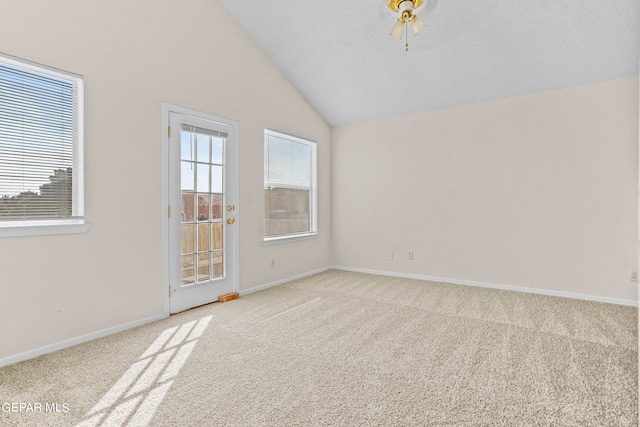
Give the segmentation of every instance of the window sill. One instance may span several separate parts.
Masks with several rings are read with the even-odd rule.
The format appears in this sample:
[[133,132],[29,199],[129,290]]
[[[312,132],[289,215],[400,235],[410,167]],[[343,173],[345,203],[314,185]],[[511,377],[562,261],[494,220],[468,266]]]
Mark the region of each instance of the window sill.
[[299,241],[306,240],[315,239],[319,236],[317,232],[311,232],[313,233],[299,234],[287,236],[283,236],[264,238],[263,245],[269,245]]
[[37,236],[53,235],[80,234],[87,232],[90,225],[82,221],[73,220],[69,221],[36,221],[14,222],[0,223],[0,237],[14,237]]

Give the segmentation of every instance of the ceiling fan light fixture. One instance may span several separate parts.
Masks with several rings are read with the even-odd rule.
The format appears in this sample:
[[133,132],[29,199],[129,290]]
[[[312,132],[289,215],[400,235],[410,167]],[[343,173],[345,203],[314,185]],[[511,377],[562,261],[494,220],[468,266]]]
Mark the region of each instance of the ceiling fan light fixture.
[[398,39],[402,39],[404,32],[404,27],[405,23],[400,19],[398,19],[393,26],[390,32],[391,36]]
[[421,32],[425,29],[425,25],[418,17],[414,15],[413,19],[409,21],[409,25],[411,28],[415,36]]
[[[414,11],[423,4],[425,0],[387,0],[387,7],[394,12],[399,13],[399,16],[397,20],[394,24],[390,32],[390,35],[395,38],[402,39],[403,35],[407,38],[408,27],[410,27],[415,36],[416,35],[423,31],[425,27],[424,23],[417,17]],[[408,50],[408,40],[406,40],[405,46],[405,50]]]

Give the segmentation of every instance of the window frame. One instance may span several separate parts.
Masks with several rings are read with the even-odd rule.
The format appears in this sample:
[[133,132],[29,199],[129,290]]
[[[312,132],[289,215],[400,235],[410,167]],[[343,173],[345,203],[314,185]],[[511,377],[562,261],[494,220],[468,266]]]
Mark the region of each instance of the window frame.
[[[263,135],[263,140],[268,136],[272,136],[293,142],[307,145],[310,149],[310,174],[309,197],[309,231],[299,233],[275,236],[265,236],[264,219],[263,220],[263,244],[268,245],[301,240],[314,239],[318,237],[317,220],[317,142],[307,139],[272,129],[265,129]],[[295,189],[300,187],[285,184],[284,188],[290,188]],[[263,191],[266,190],[267,182],[263,179]],[[263,205],[263,215],[267,215]],[[263,143],[263,154],[264,152],[264,141]],[[264,167],[264,158],[263,160],[263,169]]]
[[35,218],[21,219],[0,219],[0,237],[36,236],[86,233],[90,226],[85,222],[84,209],[84,82],[83,76],[73,73],[13,56],[0,52],[0,63],[31,73],[45,75],[70,82],[74,90],[72,104],[73,112],[72,163],[73,176],[72,181],[72,206],[73,218],[49,218],[39,219]]

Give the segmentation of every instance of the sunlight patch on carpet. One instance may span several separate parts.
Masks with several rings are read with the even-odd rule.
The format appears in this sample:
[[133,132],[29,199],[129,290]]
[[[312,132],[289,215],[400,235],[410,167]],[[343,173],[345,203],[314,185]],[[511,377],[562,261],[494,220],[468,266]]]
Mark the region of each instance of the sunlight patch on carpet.
[[85,420],[75,427],[88,427],[116,425],[128,425],[145,426],[149,423],[180,370],[186,362],[213,316],[209,316],[196,320],[164,330],[141,356],[139,361],[135,362],[87,414]]

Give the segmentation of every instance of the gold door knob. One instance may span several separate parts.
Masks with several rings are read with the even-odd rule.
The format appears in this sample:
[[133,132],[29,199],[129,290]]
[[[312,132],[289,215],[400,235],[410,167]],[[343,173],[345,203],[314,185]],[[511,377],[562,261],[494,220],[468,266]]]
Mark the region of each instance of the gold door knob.
[[235,210],[235,206],[233,205],[228,205],[227,208],[228,211],[232,211]]
[[234,218],[230,218],[228,219],[227,220],[227,224],[231,225],[234,224],[235,220]]

